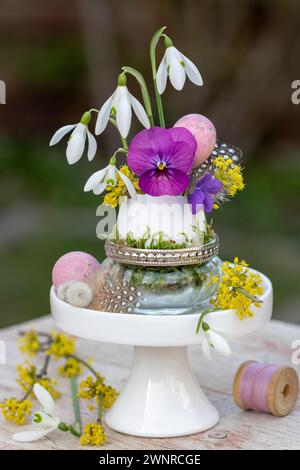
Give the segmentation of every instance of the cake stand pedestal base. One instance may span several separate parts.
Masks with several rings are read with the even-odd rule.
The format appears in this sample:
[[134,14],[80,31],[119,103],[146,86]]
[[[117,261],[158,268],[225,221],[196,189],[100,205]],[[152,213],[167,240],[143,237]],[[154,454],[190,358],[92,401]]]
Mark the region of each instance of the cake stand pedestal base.
[[186,347],[135,347],[135,352],[133,366],[128,382],[114,405],[106,414],[106,422],[109,427],[119,432],[141,437],[173,437],[192,434],[207,430],[215,425],[219,419],[219,414],[207,399],[192,372],[188,360]]
[[[113,430],[132,435],[146,437],[171,437],[187,435],[204,431],[214,426],[219,421],[218,413],[206,398],[190,368],[187,355],[187,346],[201,344],[201,336],[196,334],[196,329],[199,319],[199,313],[180,315],[146,315],[102,312],[73,306],[59,299],[52,285],[50,296],[52,314],[58,327],[70,334],[94,341],[135,346],[135,355],[132,370],[128,381],[112,408],[106,413],[106,422]],[[271,281],[260,272],[263,282],[262,305],[258,308],[253,306],[253,316],[241,321],[234,310],[214,311],[207,314],[205,320],[213,330],[234,339],[256,331],[265,325],[271,318],[273,297]]]

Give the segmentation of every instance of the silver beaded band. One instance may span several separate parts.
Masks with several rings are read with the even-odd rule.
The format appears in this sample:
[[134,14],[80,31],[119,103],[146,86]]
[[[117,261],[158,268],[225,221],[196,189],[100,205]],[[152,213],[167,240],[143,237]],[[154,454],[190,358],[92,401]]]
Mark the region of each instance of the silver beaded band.
[[107,240],[105,244],[105,252],[107,257],[124,264],[147,266],[159,266],[161,267],[191,265],[200,264],[209,260],[218,254],[219,250],[219,245],[218,236],[215,234],[214,238],[208,243],[200,247],[193,247],[181,249],[169,249],[165,250],[159,249],[139,249],[117,244]]

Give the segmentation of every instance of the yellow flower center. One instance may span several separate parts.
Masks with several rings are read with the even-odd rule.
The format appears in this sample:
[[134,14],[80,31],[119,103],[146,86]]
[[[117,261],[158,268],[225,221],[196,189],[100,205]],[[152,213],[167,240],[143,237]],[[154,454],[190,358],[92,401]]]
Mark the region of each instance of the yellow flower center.
[[157,164],[157,168],[161,171],[164,170],[164,169],[166,166],[164,162],[161,162]]

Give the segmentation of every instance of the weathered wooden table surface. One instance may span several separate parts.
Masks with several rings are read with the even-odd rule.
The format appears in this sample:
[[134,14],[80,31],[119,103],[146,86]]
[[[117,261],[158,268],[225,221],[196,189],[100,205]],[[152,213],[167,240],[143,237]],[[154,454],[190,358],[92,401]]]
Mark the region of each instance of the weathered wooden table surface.
[[[242,411],[234,404],[231,393],[232,382],[235,371],[242,362],[249,359],[291,365],[292,342],[300,338],[300,326],[273,321],[262,330],[232,343],[233,353],[230,358],[219,357],[208,365],[198,346],[189,348],[190,363],[200,383],[206,392],[208,397],[220,412],[220,421],[214,429],[191,436],[175,438],[154,439],[131,437],[107,429],[108,440],[103,449],[135,449],[150,450],[185,449],[189,450],[216,449],[300,449],[300,403],[299,399],[293,412],[288,417],[278,418],[270,415]],[[108,382],[120,390],[123,386],[129,373],[133,351],[131,347],[98,343],[78,339],[77,346],[78,353],[85,358],[92,356],[95,360],[94,366],[106,376]],[[48,331],[56,328],[50,316],[28,323],[0,330],[0,340],[6,341],[7,355],[7,365],[0,365],[0,398],[16,395],[18,390],[15,380],[15,365],[25,359],[17,349],[17,333],[22,329],[33,327],[41,331]],[[19,427],[4,422],[0,417],[0,449],[87,449],[78,445],[78,441],[70,435],[56,431],[39,441],[32,443],[16,443],[10,437]],[[57,402],[60,418],[72,422],[72,410],[68,380],[59,378],[59,386],[62,396]],[[87,413],[83,412],[83,421],[87,419]],[[294,366],[299,374],[300,366]]]

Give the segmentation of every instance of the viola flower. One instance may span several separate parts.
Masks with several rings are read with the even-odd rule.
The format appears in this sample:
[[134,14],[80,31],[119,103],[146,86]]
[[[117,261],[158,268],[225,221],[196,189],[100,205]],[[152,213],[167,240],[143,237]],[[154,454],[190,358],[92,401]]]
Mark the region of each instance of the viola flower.
[[91,175],[85,185],[84,190],[86,192],[92,190],[95,195],[99,195],[106,189],[107,185],[115,186],[117,183],[117,174],[124,183],[128,191],[129,194],[133,199],[136,195],[136,190],[133,183],[130,180],[125,174],[116,168],[114,164],[110,163],[103,169],[98,171]]
[[96,135],[101,134],[105,129],[108,123],[112,110],[116,116],[116,121],[119,132],[123,138],[127,137],[130,129],[132,114],[132,108],[142,125],[146,128],[150,128],[150,123],[146,113],[142,105],[128,90],[126,84],[126,75],[123,73],[119,75],[117,88],[111,96],[102,106],[98,114],[95,131]]
[[166,129],[155,127],[148,130],[144,130],[140,132],[132,139],[128,152],[128,165],[131,170],[139,176],[139,187],[143,192],[152,196],[173,195],[177,195],[182,194],[189,184],[189,178],[188,174],[191,169],[197,145],[194,137],[187,129],[179,127]]
[[95,137],[91,133],[88,128],[91,118],[91,112],[89,111],[84,113],[81,120],[78,124],[66,125],[56,131],[51,140],[49,145],[52,146],[58,143],[68,132],[73,131],[69,139],[66,152],[67,160],[70,165],[75,163],[80,160],[83,154],[86,142],[86,138],[88,138],[88,151],[87,155],[89,161],[92,161],[96,153],[97,149],[97,143]]
[[213,208],[214,200],[213,195],[217,194],[221,191],[222,187],[222,183],[211,174],[207,174],[198,181],[195,189],[192,193],[188,195],[188,201],[191,205],[192,213],[196,214],[200,205],[204,204],[204,209],[207,213],[211,212]]
[[203,86],[203,81],[200,73],[196,66],[174,46],[170,38],[166,38],[165,42],[166,50],[163,58],[158,68],[156,80],[157,84],[157,88],[160,95],[163,93],[166,87],[168,74],[172,85],[178,91],[182,90],[187,75],[190,81],[199,86]]

